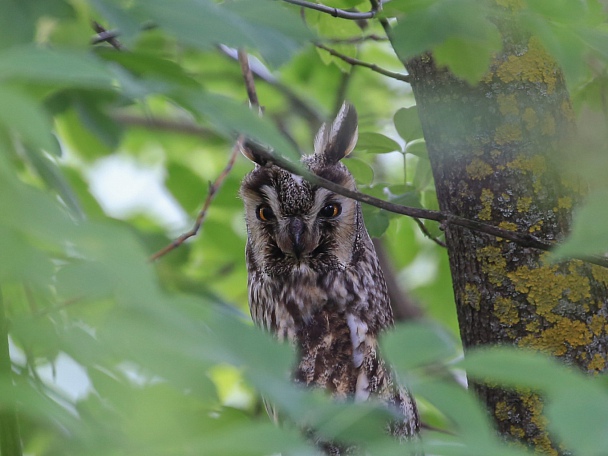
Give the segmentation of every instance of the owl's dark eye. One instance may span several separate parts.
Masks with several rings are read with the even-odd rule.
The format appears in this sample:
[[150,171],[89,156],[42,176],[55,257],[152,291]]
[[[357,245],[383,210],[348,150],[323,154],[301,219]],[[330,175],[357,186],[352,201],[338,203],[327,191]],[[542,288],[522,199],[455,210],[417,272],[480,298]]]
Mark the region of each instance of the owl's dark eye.
[[319,216],[326,218],[332,218],[336,217],[341,214],[342,209],[340,204],[338,203],[329,203],[322,208],[319,213]]
[[267,222],[275,219],[275,217],[274,213],[270,207],[266,205],[261,205],[257,207],[256,213],[257,217],[259,220]]

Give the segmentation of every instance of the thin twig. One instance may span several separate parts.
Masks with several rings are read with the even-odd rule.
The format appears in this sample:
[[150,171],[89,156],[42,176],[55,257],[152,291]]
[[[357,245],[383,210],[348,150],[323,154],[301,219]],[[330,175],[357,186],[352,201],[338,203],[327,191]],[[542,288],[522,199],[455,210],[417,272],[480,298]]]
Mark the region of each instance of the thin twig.
[[352,20],[370,19],[376,16],[379,10],[377,7],[368,12],[353,12],[327,6],[302,0],[284,0],[285,2],[303,7],[303,8],[312,9],[324,13],[329,14],[334,17]]
[[361,66],[370,69],[375,72],[391,78],[409,83],[410,79],[409,75],[403,75],[405,74],[390,71],[377,66],[377,65],[368,63],[345,55],[339,52],[320,43],[316,43],[315,46],[326,51],[332,55],[338,58],[351,65],[356,66]]
[[438,245],[444,248],[447,248],[447,244],[436,237],[432,235],[426,226],[419,218],[413,217],[414,220],[418,225],[420,229],[427,238],[434,242]]
[[171,132],[182,133],[204,137],[220,137],[213,129],[203,127],[193,122],[182,120],[176,120],[164,118],[148,117],[118,112],[113,112],[110,115],[113,120],[120,124],[145,128],[147,129],[160,130]]
[[[222,172],[210,186],[209,192],[201,210],[198,215],[193,228],[179,237],[170,244],[157,252],[150,257],[150,261],[154,261],[162,256],[178,247],[189,238],[194,236],[198,233],[204,222],[209,208],[217,192],[232,169],[239,151],[241,150],[245,140],[244,136],[240,135],[237,139],[226,166]],[[238,58],[247,90],[250,105],[256,109],[261,110],[258,99],[253,76],[248,60],[248,54],[243,50],[239,49],[238,54]]]
[[153,254],[149,259],[150,262],[154,261],[183,244],[188,239],[196,235],[202,226],[206,218],[208,210],[219,189],[230,172],[244,141],[244,137],[240,136],[233,147],[228,163],[221,173],[209,187],[209,191],[202,208],[197,217],[193,228],[180,236],[168,245],[162,249]]
[[238,51],[238,57],[248,96],[249,101],[252,107],[260,109],[260,105],[255,86],[255,82],[253,76],[249,63],[248,55],[244,49],[240,48]]
[[97,36],[92,39],[92,44],[97,44],[105,41],[112,45],[116,50],[122,50],[122,44],[117,40],[118,32],[116,31],[108,31],[96,21],[93,21],[93,28],[96,32]]
[[364,35],[364,36],[345,38],[333,38],[327,39],[328,42],[338,44],[355,44],[367,41],[388,41],[388,38],[375,34]]
[[[294,110],[298,111],[315,129],[325,120],[318,110],[314,106],[294,92],[290,87],[281,82],[260,62],[254,58],[250,60],[249,67],[254,76],[273,86],[289,100],[292,105]],[[238,50],[221,44],[217,47],[223,54],[232,59],[238,60]]]
[[[101,26],[98,29],[95,24],[99,25],[100,24],[94,23],[94,28],[98,33],[90,40],[92,45],[99,44],[103,42],[110,42],[120,36],[121,34],[120,30],[107,30]],[[157,28],[157,25],[153,23],[145,23],[141,28],[142,32],[143,31],[151,30]],[[119,42],[120,49],[122,47]]]

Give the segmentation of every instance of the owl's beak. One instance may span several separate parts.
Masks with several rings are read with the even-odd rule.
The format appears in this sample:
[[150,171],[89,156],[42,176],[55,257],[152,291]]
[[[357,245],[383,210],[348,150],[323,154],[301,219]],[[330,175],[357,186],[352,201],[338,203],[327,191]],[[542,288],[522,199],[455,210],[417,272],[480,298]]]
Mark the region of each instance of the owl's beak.
[[293,250],[294,255],[299,258],[304,250],[304,235],[306,227],[302,219],[296,217],[292,217],[289,222],[289,237],[292,244]]

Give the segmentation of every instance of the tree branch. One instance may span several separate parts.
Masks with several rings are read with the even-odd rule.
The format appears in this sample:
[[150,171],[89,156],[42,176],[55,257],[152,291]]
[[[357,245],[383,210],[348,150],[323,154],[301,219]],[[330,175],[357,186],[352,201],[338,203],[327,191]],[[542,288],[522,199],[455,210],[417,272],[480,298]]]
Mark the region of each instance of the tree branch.
[[[545,251],[550,251],[558,244],[542,240],[530,234],[511,231],[489,224],[447,213],[431,210],[404,206],[388,202],[357,191],[354,191],[316,175],[305,169],[301,165],[292,162],[257,146],[256,153],[268,161],[290,172],[302,177],[311,183],[327,189],[333,192],[364,203],[392,212],[412,217],[437,221],[447,225],[459,226],[470,230],[495,236],[516,243],[522,247],[533,248]],[[578,259],[602,266],[608,267],[608,258],[600,256],[591,256],[589,257],[574,257]]]
[[349,38],[331,38],[326,40],[327,42],[339,44],[355,44],[367,41],[388,41],[388,38],[380,36],[376,34],[371,34],[367,35],[357,37],[357,36]]
[[375,72],[391,78],[409,83],[410,79],[409,75],[405,75],[400,73],[389,71],[377,66],[377,65],[368,63],[345,55],[320,43],[315,43],[315,46],[326,51],[332,55],[338,58],[351,65],[356,66],[361,66],[370,69]]
[[[396,204],[356,191],[351,190],[315,175],[304,169],[299,165],[258,147],[257,152],[269,161],[288,171],[301,176],[310,182],[347,197],[391,212],[415,218],[437,221],[445,225],[454,225],[495,236],[514,242],[523,247],[534,248],[545,251],[549,251],[555,247],[555,243],[542,240],[533,235],[506,230],[489,224],[438,211],[411,207]],[[163,120],[160,124],[165,129],[183,133],[196,135],[207,134],[207,130],[187,123],[183,124],[177,121],[171,121]],[[608,258],[599,256],[583,257],[579,259],[608,268]],[[230,172],[231,162],[213,184],[215,193],[222,180]],[[146,128],[156,128],[154,121],[133,122]],[[194,234],[189,232],[174,241],[180,244],[186,239],[195,235],[196,233],[193,228]],[[239,144],[237,143],[230,158],[235,158]],[[151,259],[153,260],[163,255],[155,254]],[[206,200],[202,213],[209,204]],[[187,235],[184,240],[178,240]]]
[[194,236],[198,233],[204,222],[209,208],[218,191],[231,170],[244,141],[244,137],[240,136],[233,147],[230,157],[226,166],[220,174],[209,188],[209,192],[201,210],[198,215],[192,229],[180,236],[167,246],[153,254],[149,259],[150,263],[154,261],[183,244],[188,239]]
[[[226,166],[222,172],[210,186],[209,192],[201,210],[198,215],[193,228],[179,237],[170,244],[152,255],[149,260],[154,261],[178,247],[189,238],[194,236],[198,233],[204,222],[209,208],[217,192],[232,169],[239,151],[240,151],[245,141],[244,135],[239,135],[233,148]],[[260,110],[254,79],[249,65],[247,53],[239,48],[238,57],[246,87],[250,104],[257,109]]]
[[288,3],[300,6],[304,8],[311,9],[324,13],[329,14],[334,17],[352,20],[370,19],[376,16],[379,10],[379,5],[368,12],[353,12],[331,7],[316,3],[300,0],[282,0]]
[[250,105],[255,108],[261,111],[261,108],[257,94],[254,78],[249,64],[249,60],[248,55],[244,49],[238,49],[238,58],[240,65],[247,92]]
[[220,137],[213,129],[203,127],[193,122],[182,120],[176,120],[165,118],[147,117],[119,112],[114,112],[109,115],[114,121],[120,124],[157,130],[179,133],[183,133],[191,135],[197,135],[203,137]]
[[117,39],[118,33],[117,31],[108,31],[96,21],[93,21],[93,28],[97,34],[91,41],[92,44],[98,44],[102,42],[107,42],[113,46],[117,50],[122,50],[122,46]]

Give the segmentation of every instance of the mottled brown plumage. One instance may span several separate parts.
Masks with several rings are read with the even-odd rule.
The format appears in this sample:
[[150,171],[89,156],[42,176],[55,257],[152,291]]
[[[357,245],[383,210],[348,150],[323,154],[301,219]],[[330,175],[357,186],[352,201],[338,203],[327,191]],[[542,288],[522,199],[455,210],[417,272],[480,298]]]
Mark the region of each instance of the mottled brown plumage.
[[[260,159],[252,147],[244,147],[244,154],[256,163],[256,168],[244,178],[240,193],[245,203],[248,234],[247,251],[249,298],[252,319],[259,325],[294,344],[299,353],[299,360],[294,372],[295,381],[313,387],[323,388],[336,397],[363,401],[375,396],[398,411],[404,418],[391,425],[391,432],[400,437],[409,437],[418,434],[419,423],[415,403],[406,391],[394,383],[392,374],[378,354],[377,339],[380,332],[394,323],[383,275],[373,245],[364,225],[360,203],[311,184],[301,178]],[[357,115],[352,105],[344,104],[334,122],[321,128],[315,139],[315,153],[302,158],[302,163],[313,173],[354,190],[355,182],[349,171],[340,161],[354,148],[357,137]],[[327,444],[324,450],[338,455],[341,449]]]

